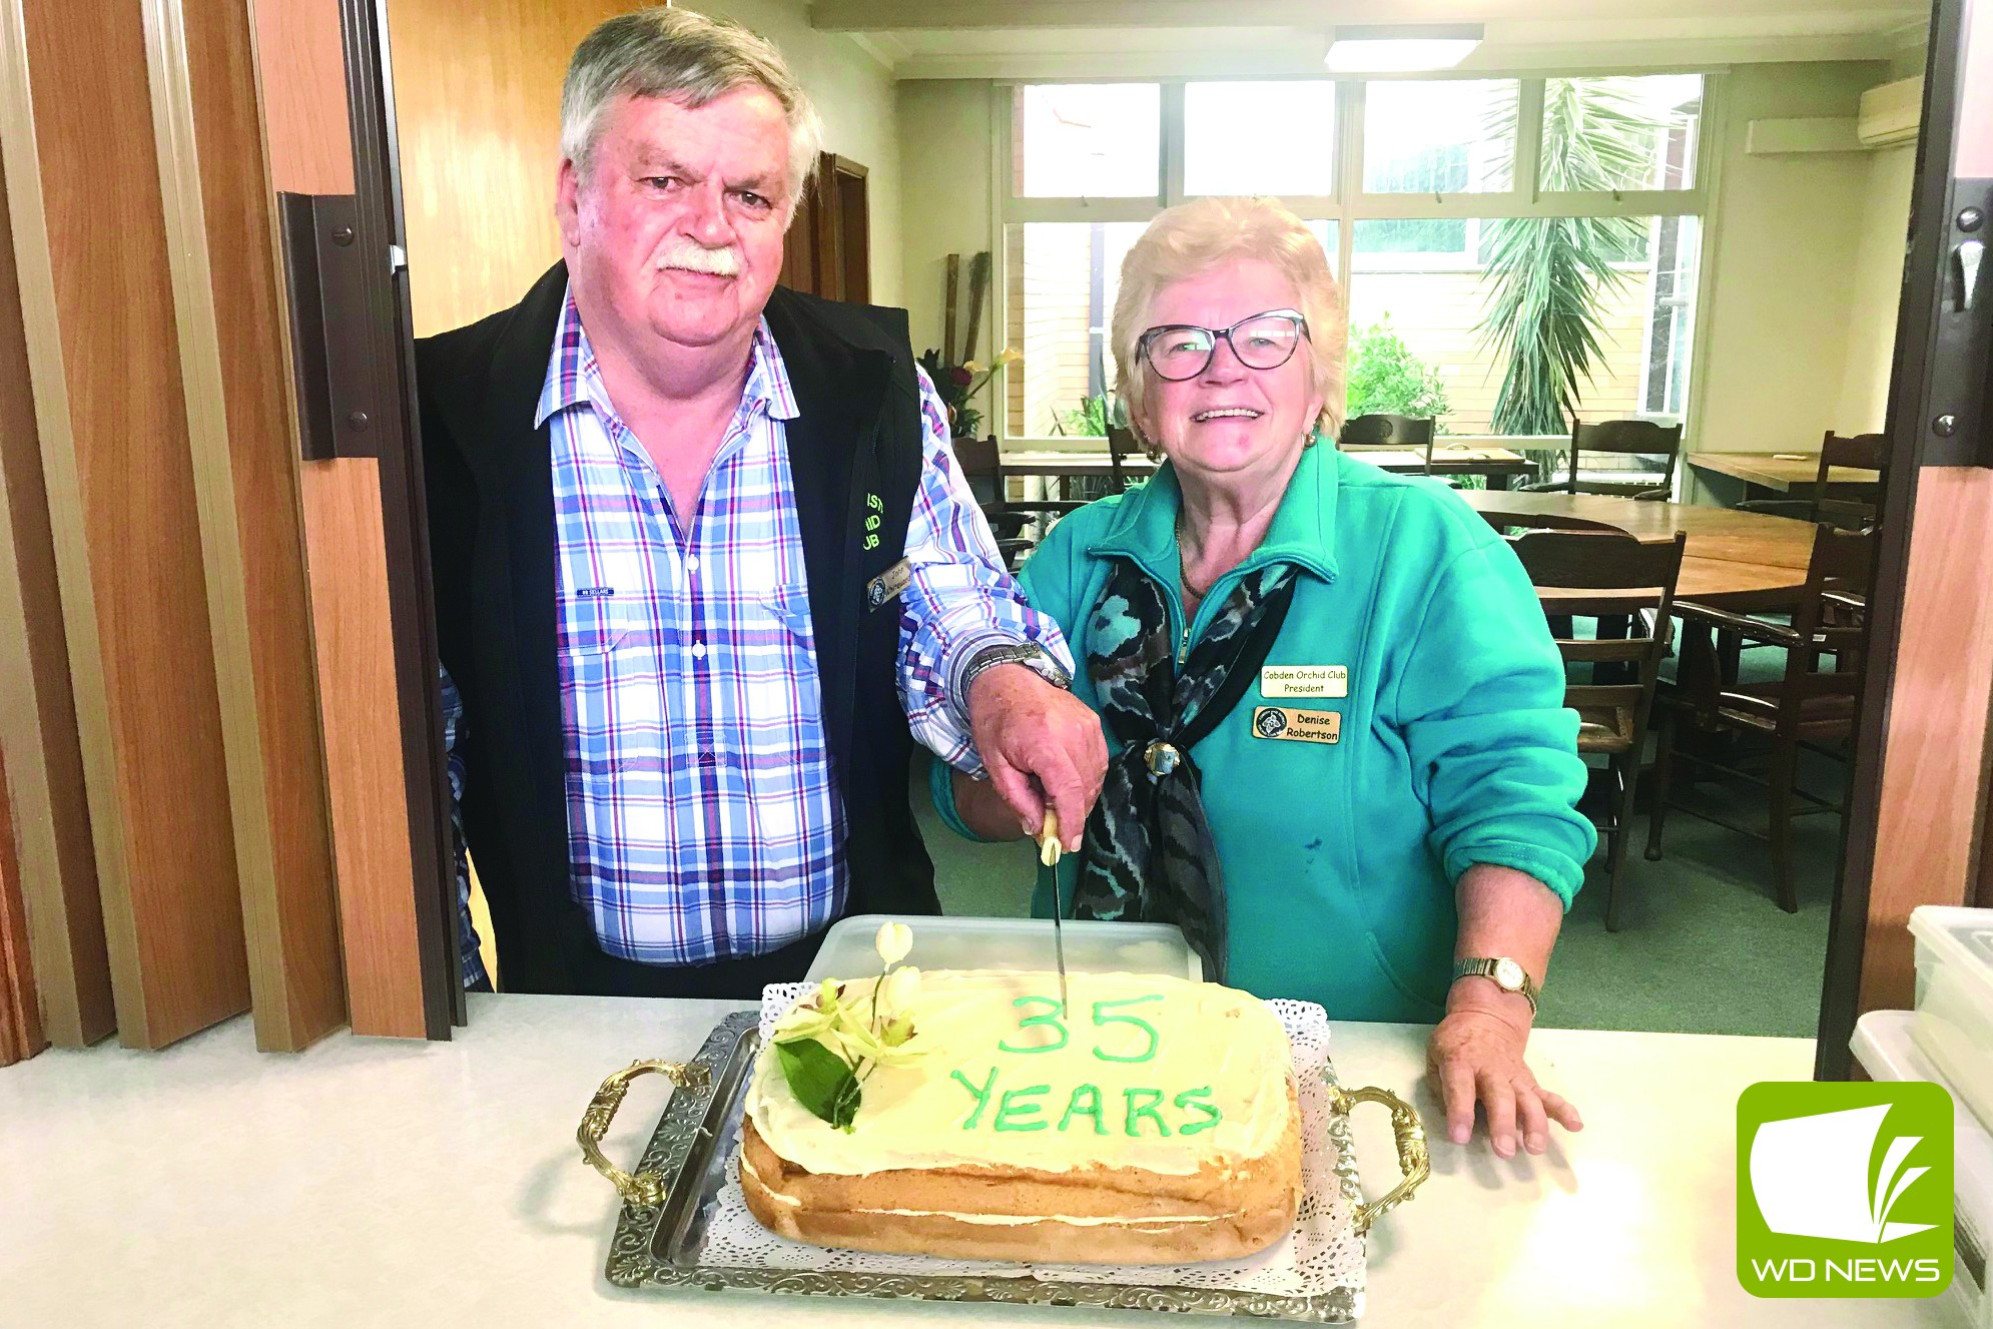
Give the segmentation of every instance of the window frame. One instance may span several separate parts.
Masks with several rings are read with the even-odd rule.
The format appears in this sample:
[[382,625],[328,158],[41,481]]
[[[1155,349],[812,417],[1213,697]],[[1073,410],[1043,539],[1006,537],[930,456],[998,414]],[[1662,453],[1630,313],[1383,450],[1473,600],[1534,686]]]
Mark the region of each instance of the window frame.
[[[1698,217],[1700,251],[1694,300],[1698,326],[1710,302],[1712,239],[1720,194],[1720,147],[1724,138],[1725,70],[1702,65],[1634,69],[1562,67],[1521,72],[1496,70],[1438,71],[1404,75],[1270,79],[1263,76],[1154,78],[1096,77],[996,80],[991,87],[994,148],[991,159],[992,312],[998,330],[1009,327],[1008,226],[1039,222],[1145,224],[1164,209],[1197,197],[1185,191],[1185,84],[1196,82],[1329,82],[1336,86],[1335,192],[1317,196],[1282,196],[1282,202],[1302,218],[1336,224],[1335,276],[1342,291],[1350,290],[1356,222],[1373,220],[1599,216]],[[1670,190],[1544,191],[1539,185],[1544,94],[1548,79],[1695,74],[1703,80],[1694,151],[1695,174],[1690,188]],[[1362,189],[1365,88],[1372,82],[1463,80],[1517,80],[1518,126],[1512,187],[1508,191],[1443,194],[1369,194]],[[1156,198],[1023,197],[1015,193],[1014,89],[1030,83],[1149,83],[1160,87],[1160,192]],[[1008,402],[993,403],[991,417],[999,444],[1067,450],[1105,450],[1105,441],[1011,433]],[[1689,386],[1681,415],[1687,440],[1697,436],[1708,338],[1699,325],[1690,337]]]

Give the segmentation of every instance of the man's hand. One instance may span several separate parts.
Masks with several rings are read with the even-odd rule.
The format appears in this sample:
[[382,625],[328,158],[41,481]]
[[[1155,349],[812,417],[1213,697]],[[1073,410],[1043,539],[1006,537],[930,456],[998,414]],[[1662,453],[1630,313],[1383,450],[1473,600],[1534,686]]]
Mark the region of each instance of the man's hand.
[[[1449,1139],[1464,1145],[1472,1135],[1477,1101],[1484,1108],[1495,1153],[1504,1158],[1514,1155],[1519,1125],[1523,1147],[1531,1154],[1542,1154],[1548,1145],[1548,1121],[1554,1120],[1568,1130],[1582,1130],[1582,1121],[1574,1105],[1541,1087],[1523,1059],[1530,1019],[1526,1000],[1519,995],[1502,993],[1490,983],[1462,980],[1449,998],[1449,1012],[1434,1029],[1428,1049],[1429,1069],[1440,1090],[1446,1114]],[[1486,987],[1487,995],[1473,990]]]
[[1099,717],[1086,705],[1022,665],[1006,664],[988,668],[974,678],[967,701],[973,738],[994,787],[1017,817],[1028,835],[1037,836],[1047,803],[1056,810],[1067,851],[1079,849],[1087,818],[1102,784],[1108,754]]

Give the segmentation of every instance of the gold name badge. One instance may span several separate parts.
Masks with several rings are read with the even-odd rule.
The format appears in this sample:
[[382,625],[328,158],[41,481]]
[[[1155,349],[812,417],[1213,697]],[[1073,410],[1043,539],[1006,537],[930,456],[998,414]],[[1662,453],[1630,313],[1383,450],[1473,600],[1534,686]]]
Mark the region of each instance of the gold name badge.
[[1285,666],[1264,666],[1261,670],[1261,693],[1269,698],[1344,698],[1348,692],[1348,667],[1344,665],[1289,665]]
[[1303,710],[1262,705],[1254,709],[1252,720],[1253,732],[1257,738],[1299,741],[1324,744],[1337,744],[1340,738],[1341,713]]

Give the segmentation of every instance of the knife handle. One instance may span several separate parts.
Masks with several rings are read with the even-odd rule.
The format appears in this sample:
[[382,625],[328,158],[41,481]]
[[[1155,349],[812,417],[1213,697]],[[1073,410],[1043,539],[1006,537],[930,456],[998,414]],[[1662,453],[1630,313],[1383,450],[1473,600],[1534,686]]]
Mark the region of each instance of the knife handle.
[[1062,855],[1058,816],[1049,805],[1045,810],[1042,824],[1038,839],[1040,863],[1048,868],[1056,866]]

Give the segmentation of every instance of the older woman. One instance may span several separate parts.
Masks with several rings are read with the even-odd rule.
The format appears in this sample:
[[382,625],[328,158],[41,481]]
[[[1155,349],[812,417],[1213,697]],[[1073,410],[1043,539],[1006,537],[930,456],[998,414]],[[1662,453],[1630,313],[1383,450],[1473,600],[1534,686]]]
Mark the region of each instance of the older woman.
[[[1081,663],[1074,691],[1100,714],[1112,758],[1080,852],[1063,867],[1058,899],[1033,902],[1081,918],[1176,921],[1223,980],[1259,994],[1316,1000],[1338,1019],[1437,1022],[1429,1053],[1455,1140],[1468,1140],[1479,1100],[1498,1154],[1545,1148],[1548,1118],[1578,1129],[1576,1110],[1537,1085],[1522,1056],[1553,943],[1597,836],[1574,806],[1586,780],[1559,659],[1534,592],[1512,552],[1472,511],[1430,480],[1394,477],[1320,442],[1340,424],[1345,322],[1322,249],[1300,220],[1270,200],[1206,199],[1163,212],[1127,256],[1113,318],[1112,341],[1133,427],[1165,462],[1151,482],[1065,517],[1021,573],[1030,601],[1059,622]],[[957,831],[982,838],[1015,838],[1021,826],[997,789],[936,767],[936,804]]]

